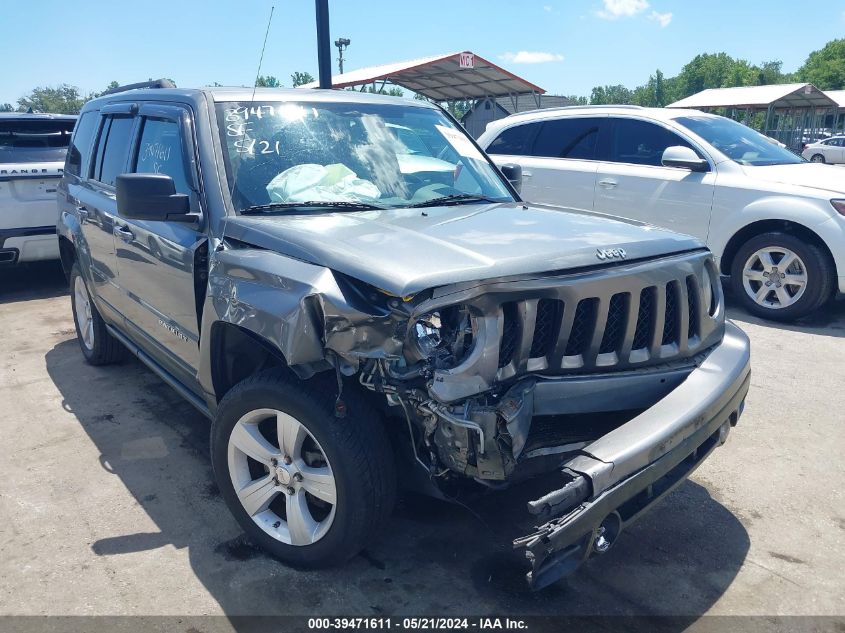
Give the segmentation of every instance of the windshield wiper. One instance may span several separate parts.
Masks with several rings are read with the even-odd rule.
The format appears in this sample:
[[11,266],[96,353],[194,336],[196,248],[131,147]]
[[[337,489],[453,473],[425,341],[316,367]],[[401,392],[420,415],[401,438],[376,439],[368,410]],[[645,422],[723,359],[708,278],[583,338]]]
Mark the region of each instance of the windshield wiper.
[[456,204],[480,202],[494,203],[503,202],[508,202],[508,199],[495,199],[483,196],[472,194],[462,193],[438,197],[417,203],[407,205],[407,208],[414,208],[438,206],[442,206]]
[[356,210],[383,210],[385,207],[369,203],[345,201],[306,201],[302,202],[279,202],[250,206],[240,211],[241,215],[257,215],[276,210],[295,209],[333,209]]

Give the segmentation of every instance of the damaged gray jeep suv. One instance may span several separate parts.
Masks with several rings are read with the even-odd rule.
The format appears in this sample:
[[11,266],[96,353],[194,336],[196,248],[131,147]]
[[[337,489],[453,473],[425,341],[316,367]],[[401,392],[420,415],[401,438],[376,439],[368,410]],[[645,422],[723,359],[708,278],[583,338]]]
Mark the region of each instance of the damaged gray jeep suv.
[[491,490],[542,475],[556,480],[547,493],[527,504],[536,529],[513,543],[527,553],[530,585],[544,587],[611,545],[626,525],[686,477],[725,437],[742,412],[749,381],[749,340],[726,320],[718,272],[708,251],[694,238],[611,217],[522,202],[518,196],[519,168],[497,169],[451,117],[429,103],[342,91],[214,89],[192,90],[149,87],[115,92],[86,104],[76,127],[59,192],[59,246],[69,280],[78,340],[86,361],[98,365],[118,361],[129,350],[211,420],[211,461],[222,496],[249,538],[283,561],[304,566],[334,565],[356,554],[390,514],[398,484],[449,499],[468,489]]

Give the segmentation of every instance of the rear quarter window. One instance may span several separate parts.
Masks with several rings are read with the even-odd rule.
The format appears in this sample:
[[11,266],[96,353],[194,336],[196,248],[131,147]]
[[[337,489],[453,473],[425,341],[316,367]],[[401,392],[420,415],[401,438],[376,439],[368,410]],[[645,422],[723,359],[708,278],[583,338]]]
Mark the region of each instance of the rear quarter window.
[[64,161],[74,125],[75,119],[49,119],[5,118],[0,120],[0,163],[28,163]]
[[66,173],[76,175],[84,174],[87,177],[90,160],[90,153],[93,137],[98,119],[97,112],[87,112],[81,116],[76,125],[69,149],[65,169]]

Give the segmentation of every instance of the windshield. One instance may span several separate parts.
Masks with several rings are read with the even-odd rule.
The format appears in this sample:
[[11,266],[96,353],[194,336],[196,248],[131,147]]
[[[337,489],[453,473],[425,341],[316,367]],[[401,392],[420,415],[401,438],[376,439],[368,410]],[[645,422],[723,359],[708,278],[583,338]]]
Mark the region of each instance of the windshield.
[[75,121],[73,119],[63,120],[12,119],[0,120],[0,163],[64,162],[65,156]]
[[313,207],[331,210],[367,205],[377,208],[404,207],[444,198],[454,205],[488,200],[509,202],[513,199],[501,176],[463,132],[438,110],[410,105],[306,102],[227,102],[216,105],[229,187],[234,205],[239,212],[279,208],[297,203],[324,203]]
[[691,116],[676,118],[675,121],[699,136],[736,162],[742,165],[759,166],[790,164],[806,162],[803,158],[778,145],[774,141],[744,125],[725,117],[705,116]]

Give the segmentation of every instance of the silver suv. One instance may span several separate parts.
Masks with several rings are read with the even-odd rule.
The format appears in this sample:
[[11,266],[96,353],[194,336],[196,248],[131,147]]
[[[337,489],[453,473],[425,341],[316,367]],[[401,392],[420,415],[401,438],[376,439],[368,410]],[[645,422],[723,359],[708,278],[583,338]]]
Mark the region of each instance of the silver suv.
[[[552,490],[528,506],[539,528],[515,543],[529,554],[531,586],[542,587],[571,571],[587,556],[605,551],[627,523],[687,476],[736,425],[749,384],[749,340],[726,319],[714,260],[698,240],[624,221],[527,203],[447,113],[423,102],[342,91],[183,89],[124,90],[85,104],[60,190],[60,242],[82,354],[92,364],[114,363],[130,350],[210,419],[212,464],[223,499],[251,539],[284,562],[314,566],[342,562],[359,551],[391,512],[397,483],[443,498],[514,484],[538,473],[560,473]],[[504,169],[518,183],[519,169]]]

